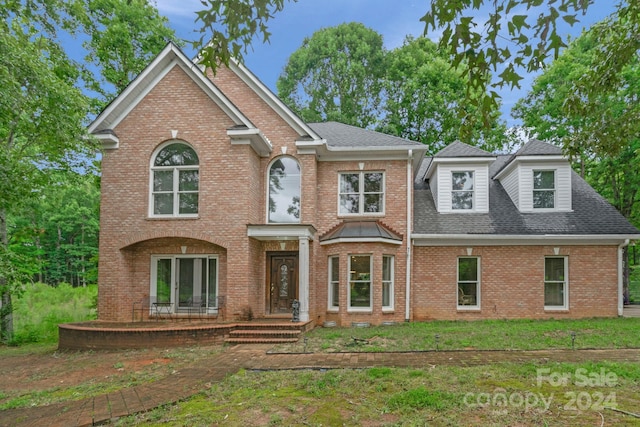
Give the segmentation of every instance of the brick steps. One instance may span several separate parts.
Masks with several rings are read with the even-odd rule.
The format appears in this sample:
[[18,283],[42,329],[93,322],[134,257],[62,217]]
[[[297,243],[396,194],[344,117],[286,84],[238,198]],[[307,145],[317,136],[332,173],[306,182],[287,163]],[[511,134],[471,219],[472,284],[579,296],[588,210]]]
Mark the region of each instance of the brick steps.
[[230,331],[229,337],[225,339],[225,343],[240,344],[244,344],[267,343],[272,344],[297,342],[302,332],[300,329],[292,325],[278,325],[274,328],[275,325],[253,325],[243,328]]

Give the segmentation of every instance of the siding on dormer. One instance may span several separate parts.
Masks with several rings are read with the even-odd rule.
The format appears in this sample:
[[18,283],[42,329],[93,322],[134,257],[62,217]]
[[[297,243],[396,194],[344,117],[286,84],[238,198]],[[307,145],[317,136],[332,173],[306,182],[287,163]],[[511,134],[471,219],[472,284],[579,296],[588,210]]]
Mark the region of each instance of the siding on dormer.
[[[445,213],[483,213],[488,212],[489,206],[489,176],[488,165],[485,163],[462,163],[458,164],[439,164],[430,183],[434,199],[438,212]],[[451,193],[452,187],[452,172],[461,172],[463,171],[473,171],[474,175],[474,198],[472,210],[453,210]]]

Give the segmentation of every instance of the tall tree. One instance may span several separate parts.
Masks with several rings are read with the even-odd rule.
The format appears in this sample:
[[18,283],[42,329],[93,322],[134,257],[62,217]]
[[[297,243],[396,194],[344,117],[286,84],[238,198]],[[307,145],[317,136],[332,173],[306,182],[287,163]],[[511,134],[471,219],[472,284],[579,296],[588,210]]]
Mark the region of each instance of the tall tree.
[[[378,129],[383,132],[422,142],[430,147],[430,151],[434,153],[459,138],[460,130],[463,125],[463,118],[458,113],[458,108],[465,104],[465,94],[468,81],[456,72],[452,72],[448,58],[435,43],[423,37],[416,39],[408,37],[402,46],[391,51],[386,54],[384,86],[385,92],[381,123]],[[499,120],[500,112],[496,110],[491,117],[492,126],[487,128],[477,125],[465,141],[489,151],[505,149],[505,124]],[[480,115],[479,108],[472,106],[466,106],[470,113]]]
[[278,95],[306,121],[335,121],[362,127],[369,127],[377,121],[384,70],[384,53],[382,36],[360,23],[346,23],[333,27],[325,28],[316,32],[309,38],[305,38],[301,47],[290,56],[283,72],[277,80]]
[[159,14],[157,9],[146,0],[87,0],[86,14],[83,18],[84,28],[90,38],[82,44],[88,51],[85,60],[100,70],[101,78],[90,79],[90,87],[109,101],[116,94],[124,90],[129,83],[170,40],[182,45],[181,41],[176,40],[175,32],[169,27],[168,20]]
[[[73,167],[90,149],[84,125],[88,104],[87,100],[75,86],[79,72],[71,64],[59,45],[41,33],[32,21],[25,20],[23,15],[0,24],[0,239],[1,255],[8,258],[12,256],[8,249],[7,214],[34,195],[34,189],[44,185],[48,178],[47,170]],[[16,284],[0,270],[0,291],[2,295],[2,309],[0,313],[0,331],[4,340],[10,340],[13,332],[11,294]],[[8,263],[0,260],[0,264]]]

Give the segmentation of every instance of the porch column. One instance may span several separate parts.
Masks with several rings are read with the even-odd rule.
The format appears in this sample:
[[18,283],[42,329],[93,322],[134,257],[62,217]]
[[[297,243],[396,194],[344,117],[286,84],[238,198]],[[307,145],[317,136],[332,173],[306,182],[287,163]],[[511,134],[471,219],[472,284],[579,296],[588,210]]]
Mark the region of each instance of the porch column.
[[309,320],[309,239],[306,237],[299,237],[299,290],[300,312],[300,321],[305,322]]

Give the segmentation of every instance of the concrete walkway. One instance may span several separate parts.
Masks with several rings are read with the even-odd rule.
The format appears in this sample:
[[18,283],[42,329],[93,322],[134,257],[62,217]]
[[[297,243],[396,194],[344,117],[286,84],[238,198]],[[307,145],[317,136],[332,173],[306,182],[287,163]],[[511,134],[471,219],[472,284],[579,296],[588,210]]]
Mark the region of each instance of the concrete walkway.
[[232,347],[212,360],[211,368],[197,368],[183,369],[175,374],[155,382],[85,399],[39,407],[12,409],[0,412],[0,426],[55,426],[66,427],[102,424],[121,417],[150,410],[156,407],[183,400],[203,390],[205,383],[222,380],[226,375],[237,372],[241,368],[253,370],[364,368],[380,366],[421,368],[436,365],[472,366],[502,362],[520,363],[529,362],[578,362],[595,361],[640,362],[640,349],[598,350],[494,351],[442,351],[389,353],[269,354],[270,345],[242,345]]

